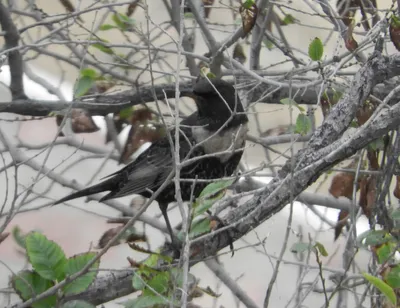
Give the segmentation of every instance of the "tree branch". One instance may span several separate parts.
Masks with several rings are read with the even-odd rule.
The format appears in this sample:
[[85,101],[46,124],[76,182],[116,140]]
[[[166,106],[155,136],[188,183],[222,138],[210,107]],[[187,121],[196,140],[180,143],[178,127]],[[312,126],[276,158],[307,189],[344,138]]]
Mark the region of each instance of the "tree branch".
[[[6,102],[0,103],[0,112],[14,113],[29,116],[47,116],[51,112],[62,112],[68,109],[73,102],[75,108],[81,108],[89,111],[90,115],[106,115],[110,113],[116,113],[125,108],[154,101],[153,90],[158,99],[163,101],[166,97],[170,99],[175,99],[175,84],[158,84],[153,87],[149,85],[142,86],[138,88],[120,92],[116,94],[103,95],[96,95],[75,100],[71,102],[67,101],[53,101],[29,99],[17,99],[11,102]],[[289,96],[289,88],[277,88],[264,83],[256,85],[250,83],[248,84],[240,84],[240,93],[246,94],[246,98],[250,102],[254,102],[272,104],[281,104],[280,100]],[[296,103],[307,105],[316,105],[318,102],[318,94],[320,91],[320,86],[305,88],[300,94],[295,97]],[[375,87],[371,94],[383,100],[398,83],[397,79],[392,82],[386,82]],[[192,81],[180,82],[180,92],[191,91],[192,87]],[[392,64],[386,70],[394,68],[400,61],[400,55],[389,57],[389,60]],[[400,93],[397,93],[387,104],[393,104],[400,100]],[[345,88],[336,87],[335,91],[344,92]],[[226,80],[233,85],[235,80]],[[333,94],[333,91],[327,90],[328,94]],[[362,85],[357,84],[359,89]],[[346,99],[353,98],[351,96]]]
[[[10,88],[13,100],[18,99],[25,99],[27,98],[24,92],[23,81],[23,60],[19,50],[15,50],[8,53],[8,62],[10,67],[10,71],[11,79]],[[19,39],[20,39],[18,31],[16,27],[11,18],[10,13],[6,7],[0,2],[0,22],[2,29],[6,32],[5,36],[5,49],[7,50],[18,46]]]

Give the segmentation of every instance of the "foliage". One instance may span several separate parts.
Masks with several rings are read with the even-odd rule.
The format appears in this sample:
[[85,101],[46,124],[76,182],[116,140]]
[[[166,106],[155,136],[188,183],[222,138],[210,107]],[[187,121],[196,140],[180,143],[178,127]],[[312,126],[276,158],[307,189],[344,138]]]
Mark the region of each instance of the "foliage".
[[[32,232],[27,234],[24,238],[26,245],[26,251],[29,261],[34,270],[22,270],[11,278],[12,286],[21,299],[25,301],[35,299],[32,308],[49,308],[58,306],[58,302],[63,295],[77,294],[83,292],[92,284],[96,277],[99,264],[99,259],[90,267],[88,273],[84,274],[68,283],[65,286],[57,296],[52,293],[38,301],[34,298],[51,289],[49,288],[79,272],[87,266],[97,254],[89,252],[67,258],[62,249],[58,244],[50,240],[44,235],[38,232]],[[91,307],[91,304],[80,301],[75,303],[70,302],[63,305],[66,308],[84,308]]]

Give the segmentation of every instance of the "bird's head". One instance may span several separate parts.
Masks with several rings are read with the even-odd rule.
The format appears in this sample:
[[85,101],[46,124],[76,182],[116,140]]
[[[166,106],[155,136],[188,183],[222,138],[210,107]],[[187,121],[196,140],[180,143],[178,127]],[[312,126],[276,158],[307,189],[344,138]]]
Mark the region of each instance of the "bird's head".
[[244,112],[243,106],[235,89],[230,83],[220,79],[210,79],[200,78],[194,86],[192,95],[190,95],[194,100],[197,106],[199,118],[201,118],[210,123],[211,127],[209,128],[218,128],[226,124],[226,127],[237,126],[245,123],[249,120]]

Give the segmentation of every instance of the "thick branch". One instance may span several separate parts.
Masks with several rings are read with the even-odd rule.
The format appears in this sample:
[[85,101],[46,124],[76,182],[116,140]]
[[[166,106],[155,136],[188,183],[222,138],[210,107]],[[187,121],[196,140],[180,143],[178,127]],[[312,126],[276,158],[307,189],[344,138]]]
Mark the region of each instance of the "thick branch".
[[[87,110],[93,115],[106,115],[110,113],[118,112],[126,107],[154,101],[153,90],[152,86],[146,85],[139,88],[120,92],[116,94],[103,95],[94,96],[73,101],[75,108],[82,108]],[[11,102],[5,102],[0,104],[0,112],[14,113],[29,116],[46,116],[51,112],[61,112],[68,109],[72,102],[64,101],[53,101],[26,99],[18,99]],[[253,83],[247,84],[239,85],[241,92],[246,94],[246,99],[250,102],[256,101],[261,103],[274,104],[281,104],[280,100],[289,96],[289,89],[285,88],[277,89],[264,83],[260,83],[257,87]],[[295,99],[298,104],[313,105],[317,105],[318,95],[320,91],[320,86],[314,86],[301,91],[301,95],[297,95]],[[157,84],[154,88],[157,98],[161,100],[165,99],[165,97],[175,99],[175,84]],[[382,84],[374,88],[373,94],[382,100],[398,83],[394,81],[389,84]],[[192,87],[192,81],[180,82],[180,92],[190,91]],[[400,63],[400,56],[394,56],[390,58],[393,66]],[[400,100],[400,93],[388,102],[392,104]],[[335,88],[336,91],[343,91],[346,89]],[[234,80],[229,80],[230,84],[234,84]],[[271,95],[265,95],[274,91]]]

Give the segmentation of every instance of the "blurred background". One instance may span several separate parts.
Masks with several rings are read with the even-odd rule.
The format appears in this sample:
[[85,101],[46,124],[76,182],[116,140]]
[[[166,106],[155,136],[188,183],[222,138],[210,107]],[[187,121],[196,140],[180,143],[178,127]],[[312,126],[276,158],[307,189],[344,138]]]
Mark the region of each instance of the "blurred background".
[[[286,230],[290,228],[289,248],[301,239],[308,242],[309,236],[324,244],[330,255],[322,261],[326,267],[335,270],[341,270],[345,237],[341,237],[334,243],[332,225],[326,224],[304,204],[295,201],[293,208],[293,223],[288,227],[289,206],[235,243],[236,254],[231,258],[228,248],[221,252],[220,261],[228,272],[258,305],[262,307],[268,285],[278,256],[281,250]],[[23,212],[17,215],[5,230],[10,232],[16,225],[24,232],[39,230],[62,246],[68,256],[87,251],[96,245],[105,231],[115,226],[107,223],[107,218],[120,216],[119,212],[95,201],[85,203],[83,198],[53,207],[40,207],[51,199],[58,199],[71,191],[41,175],[37,181],[38,171],[21,165],[16,179],[14,168],[0,174],[0,198],[5,199],[14,193],[14,181],[21,188],[33,186],[34,194],[46,197],[35,199],[23,208]],[[111,143],[105,144],[106,126],[103,117],[93,117],[100,130],[93,133],[75,134],[74,138],[86,146],[95,146],[104,150],[104,154],[94,155],[63,144],[56,145],[50,150],[43,150],[44,145],[54,140],[57,132],[56,120],[50,117],[38,120],[7,122],[17,116],[12,114],[0,113],[0,125],[10,138],[23,145],[19,148],[40,164],[44,163],[49,168],[61,173],[62,177],[75,180],[84,186],[90,179],[94,182],[122,167],[114,160],[106,158],[115,146]],[[48,55],[55,52],[74,61],[80,60],[73,56],[67,46],[60,44],[49,44],[45,49],[48,54],[39,54],[33,49],[26,49],[24,56],[30,60],[25,63],[27,70],[33,72],[24,76],[25,91],[29,98],[59,100],[36,81],[42,80],[58,89],[66,101],[73,98],[73,86],[79,75],[77,68],[64,61],[58,61]],[[322,38],[325,48],[323,57],[330,58],[345,50],[343,40],[328,21],[317,14],[321,11],[317,1],[277,1],[286,12],[298,21],[284,27],[285,35],[290,45],[295,46],[304,61],[310,61],[307,56],[308,45],[316,37]],[[299,287],[300,268],[297,263],[303,263],[287,248],[271,298],[270,307],[295,307],[294,296]],[[268,134],[272,135],[283,126],[292,124],[299,110],[289,110],[288,106],[259,103],[251,111],[250,134],[257,136]],[[200,281],[200,286],[209,286],[221,296],[216,299],[205,295],[194,302],[202,307],[243,307],[232,294],[206,266],[200,263],[190,270]],[[155,36],[170,18],[161,0],[148,0],[149,16],[139,7],[132,16],[137,29]],[[11,236],[0,245],[0,288],[7,287],[10,276],[26,266],[26,260],[18,251],[18,246]],[[215,1],[209,17],[215,39],[221,41],[230,36],[238,24],[230,9],[231,1]],[[140,260],[146,256],[133,251],[125,244],[111,248],[101,260],[101,269],[118,269],[129,267],[127,256]],[[83,15],[82,26],[69,21],[69,30],[74,37],[83,40],[88,39],[88,30],[110,22],[111,15],[107,15],[102,11],[92,11]],[[292,69],[293,65],[277,48],[270,49],[263,45],[261,55],[261,65],[266,71],[283,71]],[[165,53],[163,62],[154,62],[153,67],[156,83],[173,82],[172,75],[165,76],[165,72],[173,73],[178,64],[176,54]],[[251,169],[266,162],[265,150],[259,145],[249,142],[242,162]],[[297,143],[291,148],[290,144],[271,146],[279,153],[269,152],[271,162],[275,165],[283,164],[286,160],[279,152],[289,155],[302,147],[304,143]],[[4,65],[0,75],[0,102],[11,102],[11,95],[7,87],[10,81],[9,67]],[[172,49],[178,33],[171,27],[153,41],[154,46]],[[35,5],[47,14],[57,16],[65,13],[65,8],[57,1],[35,1]],[[164,243],[165,236],[160,232],[146,225],[145,229],[151,249],[156,249]],[[331,179],[335,172],[321,177],[308,191],[328,194]],[[22,37],[24,42],[36,41],[48,34],[49,28],[30,28]],[[115,44],[124,44],[128,39],[117,30],[102,31],[101,38]],[[304,282],[313,283],[319,276],[315,260],[310,259],[308,268],[303,268]],[[315,292],[307,295],[301,307],[321,307],[325,301],[323,295]],[[150,73],[137,70],[125,71],[120,68],[119,73],[144,83],[150,81]],[[337,221],[338,210],[316,206],[315,210],[333,224]],[[367,252],[361,251],[356,256],[357,271],[366,269],[371,255]],[[197,28],[195,52],[201,55],[209,50]],[[95,56],[92,60],[101,63],[111,63],[110,56],[97,50],[90,50]],[[20,14],[15,21],[18,27],[24,27],[37,22],[30,17]],[[271,169],[265,168],[254,178],[262,184],[270,181]],[[19,299],[0,292],[0,307],[6,306]],[[93,0],[71,1],[80,10],[90,8]],[[143,51],[133,56],[143,67],[149,63]],[[169,215],[174,225],[180,222],[180,212],[175,207]],[[158,206],[154,203],[145,214],[154,217],[160,217]],[[358,234],[368,229],[367,220],[360,217],[357,229]],[[23,10],[29,1],[15,0],[12,5],[17,10]],[[127,89],[132,85],[127,82],[114,86],[111,92]],[[391,0],[379,1],[379,10],[390,9]],[[322,123],[322,112],[318,109],[315,114],[315,125]],[[7,165],[11,160],[10,154],[4,153],[1,165]],[[122,144],[126,138],[129,128],[125,128],[119,137]],[[132,196],[118,200],[127,206],[132,202]],[[117,307],[122,298],[107,304],[103,307]],[[140,44],[142,38],[138,35],[132,38],[132,44]],[[186,100],[186,110],[194,109],[193,102]],[[355,72],[359,66],[355,63],[345,70]],[[184,61],[179,64],[184,74],[188,75]],[[122,5],[112,8],[123,13],[126,8]],[[348,307],[355,307],[354,298],[349,298]],[[350,75],[341,77],[346,83],[353,79]],[[372,51],[371,44],[363,50],[367,55]],[[394,53],[393,48],[388,43],[387,54]],[[142,231],[144,223],[137,223],[136,227]],[[126,53],[126,49],[116,47],[117,51]],[[333,7],[336,1],[328,1]],[[232,53],[232,47],[227,52]]]

